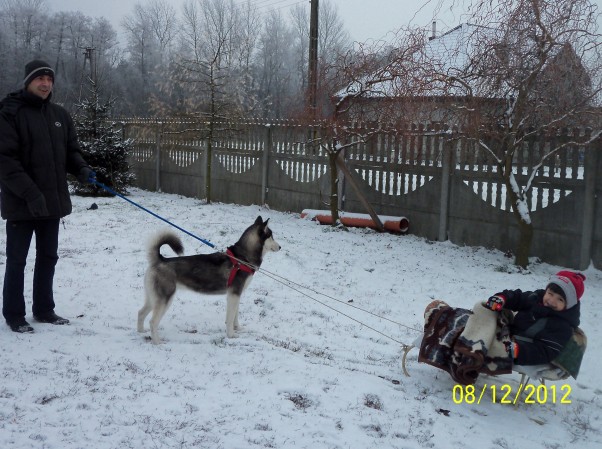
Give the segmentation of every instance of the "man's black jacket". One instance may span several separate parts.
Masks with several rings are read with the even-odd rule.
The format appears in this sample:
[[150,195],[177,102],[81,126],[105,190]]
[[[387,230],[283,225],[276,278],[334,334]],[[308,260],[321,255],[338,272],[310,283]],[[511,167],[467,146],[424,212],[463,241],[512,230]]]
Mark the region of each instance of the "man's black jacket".
[[0,102],[0,206],[2,218],[13,220],[29,220],[33,218],[26,204],[43,194],[49,215],[41,218],[59,218],[71,214],[72,207],[67,184],[67,172],[77,176],[81,169],[87,165],[81,154],[73,122],[68,112],[60,106],[50,102],[50,96],[45,100],[25,90],[21,90],[10,94]]

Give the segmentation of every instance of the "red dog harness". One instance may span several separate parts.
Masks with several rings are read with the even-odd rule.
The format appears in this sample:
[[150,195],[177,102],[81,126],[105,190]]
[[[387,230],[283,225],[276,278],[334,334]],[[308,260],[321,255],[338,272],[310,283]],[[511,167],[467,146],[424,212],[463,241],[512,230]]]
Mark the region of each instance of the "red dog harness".
[[227,283],[227,287],[231,286],[238,271],[242,271],[253,275],[255,271],[254,269],[236,259],[234,255],[229,248],[226,253],[233,265],[232,269],[229,276]]

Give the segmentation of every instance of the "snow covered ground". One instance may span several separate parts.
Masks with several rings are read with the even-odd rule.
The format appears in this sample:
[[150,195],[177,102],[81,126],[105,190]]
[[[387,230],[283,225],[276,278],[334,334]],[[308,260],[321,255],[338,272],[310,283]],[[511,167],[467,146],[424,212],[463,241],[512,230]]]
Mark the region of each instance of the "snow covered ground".
[[[411,343],[421,329],[423,308],[435,297],[467,309],[502,288],[543,288],[549,276],[563,267],[535,263],[527,274],[517,271],[501,252],[482,248],[470,248],[359,229],[346,232],[258,206],[208,205],[196,199],[133,190],[130,198],[223,249],[234,242],[259,214],[268,219],[282,250],[268,255],[240,305],[242,331],[238,339],[225,339],[225,298],[182,291],[160,325],[164,344],[155,347],[135,329],[137,310],[142,306],[145,244],[151,234],[167,225],[119,198],[74,198],[74,210],[61,227],[60,258],[55,283],[56,311],[72,321],[63,327],[33,323],[36,333],[21,335],[0,324],[0,448],[108,449],[143,448],[477,448],[602,448],[602,387],[597,380],[602,368],[600,343],[602,312],[602,272],[591,267],[588,271],[582,310],[582,326],[590,341],[578,379],[549,384],[547,399],[539,404],[506,405],[493,402],[491,385],[517,390],[519,375],[478,378],[476,391],[487,390],[478,405],[453,394],[455,382],[444,372],[416,361],[417,350],[408,356],[409,379],[401,373],[401,343]],[[182,233],[186,254],[212,251],[198,241]],[[30,299],[33,258],[29,259],[25,293]],[[561,404],[561,396],[570,386],[569,404]],[[296,284],[278,282],[276,274]],[[550,385],[558,385],[554,402]],[[0,251],[5,251],[2,231]],[[95,201],[98,210],[87,209]]]

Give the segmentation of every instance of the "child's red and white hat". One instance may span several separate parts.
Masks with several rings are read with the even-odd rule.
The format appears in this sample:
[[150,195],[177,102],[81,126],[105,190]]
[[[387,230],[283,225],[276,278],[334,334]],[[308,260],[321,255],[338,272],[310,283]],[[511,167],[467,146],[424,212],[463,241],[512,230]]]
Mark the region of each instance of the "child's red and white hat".
[[572,271],[563,270],[550,277],[549,284],[555,284],[563,291],[566,302],[566,308],[568,309],[578,304],[584,292],[584,284],[585,276],[581,273],[572,272]]

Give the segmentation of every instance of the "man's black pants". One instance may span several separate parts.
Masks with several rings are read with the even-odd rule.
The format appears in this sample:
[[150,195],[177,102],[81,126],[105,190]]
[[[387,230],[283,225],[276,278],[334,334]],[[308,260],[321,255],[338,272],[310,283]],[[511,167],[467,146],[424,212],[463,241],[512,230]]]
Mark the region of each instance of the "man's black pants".
[[24,274],[27,257],[33,234],[36,234],[36,253],[33,284],[33,304],[32,311],[34,315],[40,315],[53,310],[55,306],[53,295],[53,281],[56,264],[58,260],[58,245],[59,219],[44,219],[40,220],[16,221],[8,220],[6,227],[6,268],[3,289],[3,316],[8,321],[19,318],[24,318],[26,314],[24,295]]

